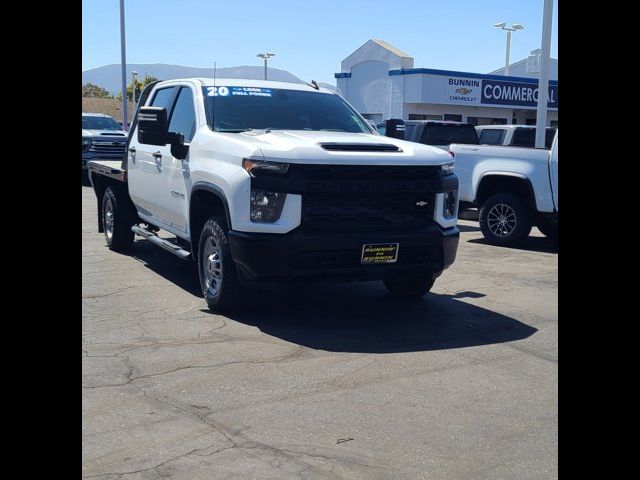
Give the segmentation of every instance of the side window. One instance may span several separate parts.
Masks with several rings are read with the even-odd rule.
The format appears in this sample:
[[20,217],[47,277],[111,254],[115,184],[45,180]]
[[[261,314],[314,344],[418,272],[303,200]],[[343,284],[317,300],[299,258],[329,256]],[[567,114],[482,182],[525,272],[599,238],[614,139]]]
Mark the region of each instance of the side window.
[[182,133],[184,137],[185,142],[190,142],[195,134],[196,122],[193,94],[191,89],[187,87],[183,87],[180,91],[172,113],[170,118],[168,130],[171,132]]
[[503,141],[505,131],[498,129],[482,129],[480,134],[479,141],[480,144],[495,145],[501,145]]
[[512,138],[512,146],[524,147],[533,148],[535,144],[535,128],[520,128],[516,128]]
[[169,115],[170,111],[171,102],[175,92],[176,87],[169,87],[167,88],[163,88],[156,91],[151,102],[150,101],[149,106],[160,107],[166,108]]

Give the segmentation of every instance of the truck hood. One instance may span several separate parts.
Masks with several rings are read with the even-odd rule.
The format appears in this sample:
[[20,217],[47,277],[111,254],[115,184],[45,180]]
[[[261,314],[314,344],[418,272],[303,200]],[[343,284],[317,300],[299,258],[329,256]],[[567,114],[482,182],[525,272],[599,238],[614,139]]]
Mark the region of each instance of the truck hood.
[[[310,164],[335,164],[400,165],[439,165],[450,162],[452,159],[449,153],[441,149],[421,144],[373,134],[321,131],[287,130],[275,130],[267,133],[263,130],[255,130],[232,135],[238,135],[244,141],[261,150],[265,160],[291,163]],[[397,147],[399,151],[387,151],[391,147]]]
[[82,137],[99,137],[103,136],[116,137],[126,138],[126,132],[118,130],[106,130],[82,129]]

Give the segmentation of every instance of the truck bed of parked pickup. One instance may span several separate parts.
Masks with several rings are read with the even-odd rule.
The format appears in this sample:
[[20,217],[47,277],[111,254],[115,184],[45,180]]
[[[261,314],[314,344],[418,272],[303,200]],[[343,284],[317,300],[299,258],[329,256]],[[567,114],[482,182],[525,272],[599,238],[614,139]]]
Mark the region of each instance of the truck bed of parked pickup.
[[548,237],[556,238],[558,234],[558,135],[556,134],[551,150],[543,149],[496,146],[464,145],[451,144],[451,151],[455,156],[456,171],[460,181],[460,201],[462,206],[475,206],[480,209],[479,220],[482,233],[489,242],[496,245],[514,245],[528,236],[534,224]]
[[[251,298],[243,294],[247,287],[292,280],[382,280],[394,296],[422,296],[429,292],[435,279],[454,261],[460,233],[457,228],[458,184],[451,154],[440,149],[378,135],[358,112],[336,93],[312,85],[235,79],[193,79],[168,80],[150,85],[143,91],[127,142],[127,154],[121,163],[99,161],[89,162],[90,179],[98,199],[99,228],[111,250],[128,251],[136,233],[181,258],[196,260],[203,296],[212,310],[232,309]],[[175,236],[171,241],[156,235],[161,229]]]

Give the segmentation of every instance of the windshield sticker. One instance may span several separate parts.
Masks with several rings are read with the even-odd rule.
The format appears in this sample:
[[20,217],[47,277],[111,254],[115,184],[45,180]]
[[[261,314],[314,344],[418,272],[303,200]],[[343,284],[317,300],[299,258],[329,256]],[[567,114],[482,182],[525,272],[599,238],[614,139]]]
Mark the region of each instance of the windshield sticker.
[[272,93],[271,89],[267,88],[245,87],[231,87],[222,86],[218,87],[207,87],[207,96],[252,96],[271,97]]

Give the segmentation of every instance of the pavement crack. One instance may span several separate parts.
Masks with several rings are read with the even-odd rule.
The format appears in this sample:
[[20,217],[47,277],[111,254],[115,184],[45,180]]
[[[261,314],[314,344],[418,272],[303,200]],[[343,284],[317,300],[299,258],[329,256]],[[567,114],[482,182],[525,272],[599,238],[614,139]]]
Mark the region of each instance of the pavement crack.
[[242,360],[215,364],[207,365],[189,365],[175,368],[167,371],[142,375],[131,377],[133,370],[132,366],[125,376],[127,381],[118,383],[94,385],[92,386],[83,387],[85,390],[108,387],[124,386],[138,380],[156,377],[166,375],[184,370],[195,369],[217,368],[240,364],[267,364],[296,359],[303,357],[308,357],[313,356],[310,354],[304,354],[300,355],[290,355],[267,360],[259,361]]
[[101,474],[89,475],[81,477],[83,478],[93,478],[102,477],[110,475],[118,475],[118,479],[124,476],[136,474],[154,470],[161,476],[157,469],[167,464],[175,461],[181,458],[191,455],[200,451],[207,450],[214,447],[217,443],[214,443],[205,447],[193,449],[186,453],[178,455],[151,467],[135,470],[123,472],[106,472]]

